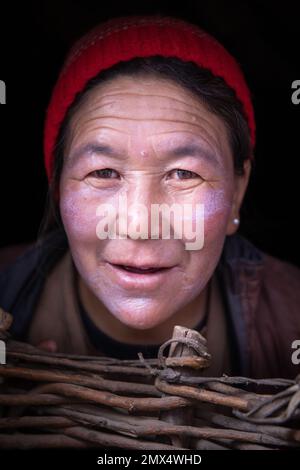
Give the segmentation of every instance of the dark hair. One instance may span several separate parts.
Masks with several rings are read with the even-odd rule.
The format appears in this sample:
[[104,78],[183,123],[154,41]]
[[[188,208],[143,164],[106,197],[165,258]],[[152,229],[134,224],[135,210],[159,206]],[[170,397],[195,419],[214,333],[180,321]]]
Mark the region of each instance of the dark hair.
[[249,127],[244,112],[242,103],[238,99],[234,90],[228,86],[223,78],[214,76],[208,69],[202,68],[192,62],[186,62],[174,57],[153,56],[146,58],[135,58],[125,62],[120,62],[108,69],[101,72],[87,83],[83,91],[77,94],[74,101],[68,110],[59,131],[54,153],[53,173],[49,188],[47,206],[41,229],[43,233],[47,232],[56,224],[62,227],[60,215],[54,196],[58,186],[63,166],[65,145],[71,119],[83,102],[86,93],[98,85],[119,76],[131,76],[146,75],[170,80],[190,91],[212,112],[222,119],[226,127],[234,161],[234,169],[236,174],[243,174],[243,162],[250,157],[252,153]]

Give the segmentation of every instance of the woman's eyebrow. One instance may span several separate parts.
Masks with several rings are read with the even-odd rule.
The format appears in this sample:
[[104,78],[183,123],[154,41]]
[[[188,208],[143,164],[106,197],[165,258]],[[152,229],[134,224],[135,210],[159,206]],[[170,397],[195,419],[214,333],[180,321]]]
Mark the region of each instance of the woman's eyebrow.
[[[117,151],[107,144],[95,143],[88,143],[80,146],[70,153],[69,164],[74,164],[81,158],[87,155],[103,155],[108,156],[112,158],[119,159],[127,159],[128,157],[125,153],[121,153]],[[219,162],[215,153],[200,144],[184,144],[167,151],[165,154],[167,158],[189,156],[194,156],[205,159],[209,163],[211,163],[215,165],[219,165]]]
[[113,158],[119,158],[123,157],[124,159],[124,154],[119,153],[107,144],[93,143],[89,143],[81,145],[77,148],[70,154],[69,161],[72,164],[76,163],[81,157],[88,155],[104,155],[109,156]]
[[200,144],[196,144],[194,143],[192,144],[186,144],[178,146],[167,152],[168,155],[171,156],[181,157],[182,156],[194,156],[198,157],[203,158],[209,162],[210,163],[217,164],[218,166],[219,162],[217,156],[213,151],[208,149]]

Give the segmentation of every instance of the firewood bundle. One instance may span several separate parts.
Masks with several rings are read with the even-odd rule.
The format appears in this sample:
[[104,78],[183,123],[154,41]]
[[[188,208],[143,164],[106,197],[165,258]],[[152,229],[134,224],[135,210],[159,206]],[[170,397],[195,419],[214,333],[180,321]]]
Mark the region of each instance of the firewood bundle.
[[8,333],[11,317],[2,311],[0,315],[0,339],[5,342],[7,363],[0,366],[0,448],[85,448],[90,447],[147,450],[208,449],[277,449],[300,448],[300,375],[295,380],[275,379],[257,380],[241,377],[205,377],[202,372],[210,363],[210,356],[206,348],[206,341],[198,332],[176,325],[172,338],[161,346],[157,359],[144,359],[141,353],[136,360],[121,360],[107,357],[70,355],[44,352],[28,344],[13,340]]

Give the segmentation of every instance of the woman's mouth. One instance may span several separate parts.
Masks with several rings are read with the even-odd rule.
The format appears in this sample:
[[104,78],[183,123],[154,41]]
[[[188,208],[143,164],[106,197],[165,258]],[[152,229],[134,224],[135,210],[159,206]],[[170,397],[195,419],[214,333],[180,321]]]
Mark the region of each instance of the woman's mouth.
[[109,268],[109,273],[112,277],[113,282],[126,289],[140,289],[153,290],[159,288],[165,283],[174,267],[145,266],[131,266],[123,264],[106,263]]
[[156,273],[158,272],[169,268],[150,267],[146,268],[142,267],[138,268],[138,267],[123,265],[119,265],[117,264],[113,266],[115,266],[120,269],[122,269],[126,271],[138,274],[143,274],[141,275]]

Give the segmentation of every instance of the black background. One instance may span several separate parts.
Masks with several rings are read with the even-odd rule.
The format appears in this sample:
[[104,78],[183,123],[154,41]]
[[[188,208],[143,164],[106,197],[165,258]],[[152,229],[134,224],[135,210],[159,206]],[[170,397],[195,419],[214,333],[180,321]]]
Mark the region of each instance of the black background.
[[0,246],[35,240],[42,217],[47,189],[47,182],[43,165],[43,126],[45,111],[51,92],[64,57],[73,41],[97,23],[108,18],[129,14],[158,13],[167,14],[185,19],[198,24],[212,34],[237,58],[243,69],[253,95],[257,124],[256,162],[241,214],[241,233],[266,252],[300,266],[299,196],[300,186],[299,160],[300,156],[300,105],[291,104],[292,82],[300,78],[300,9],[296,2],[232,1],[219,0],[199,1],[184,1],[176,5],[171,2],[143,1],[137,2],[48,0],[44,1],[12,2],[1,5],[0,70],[0,79],[6,81],[7,93],[7,104],[0,106],[0,175],[1,179]]

